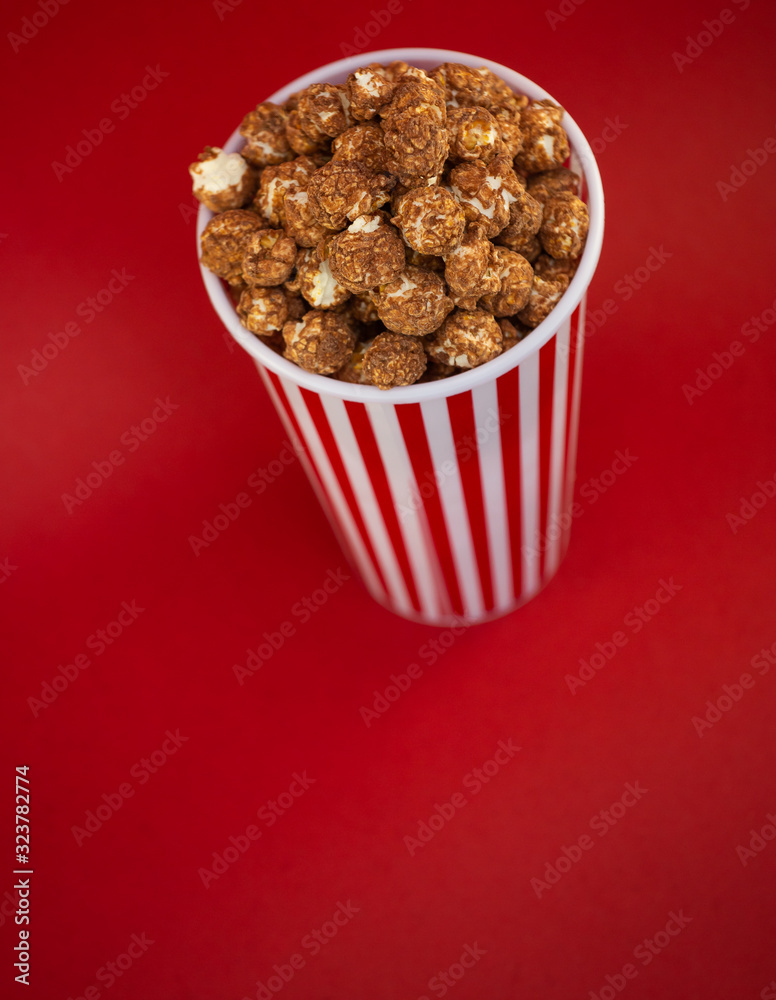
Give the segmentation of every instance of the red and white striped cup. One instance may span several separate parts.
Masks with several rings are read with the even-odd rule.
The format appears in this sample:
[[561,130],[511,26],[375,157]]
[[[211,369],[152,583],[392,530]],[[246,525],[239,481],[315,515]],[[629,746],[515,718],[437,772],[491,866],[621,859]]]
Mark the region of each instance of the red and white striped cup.
[[[583,176],[581,194],[590,211],[590,229],[586,247],[571,284],[548,318],[514,347],[485,365],[443,380],[384,391],[309,373],[278,355],[241,325],[222,280],[202,267],[203,279],[213,306],[235,340],[251,355],[316,493],[350,561],[375,600],[405,618],[437,626],[470,625],[503,616],[532,598],[554,575],[568,546],[575,471],[582,368],[585,296],[599,257],[603,237],[604,205],[600,175],[589,144],[568,113],[563,121],[571,146],[571,167]],[[509,68],[474,56],[447,50],[412,48],[371,52],[333,62],[288,84],[267,100],[282,104],[291,94],[317,82],[343,83],[354,69],[372,62],[386,63],[401,59],[425,69],[447,61],[487,67],[533,101],[551,96]],[[213,214],[201,205],[198,218],[197,239]],[[243,138],[235,131],[224,148],[229,152],[241,149]]]

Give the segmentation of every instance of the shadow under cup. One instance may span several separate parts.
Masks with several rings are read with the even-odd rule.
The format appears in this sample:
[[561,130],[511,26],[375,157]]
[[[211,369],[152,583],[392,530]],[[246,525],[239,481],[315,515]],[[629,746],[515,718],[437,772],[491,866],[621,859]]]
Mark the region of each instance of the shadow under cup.
[[[438,381],[382,391],[309,373],[281,357],[242,326],[225,286],[217,276],[201,267],[205,286],[213,306],[234,339],[251,355],[315,492],[349,560],[372,596],[386,608],[406,618],[437,626],[470,625],[503,616],[532,598],[555,574],[570,542],[583,356],[585,297],[599,257],[603,238],[604,204],[600,176],[590,145],[567,113],[563,121],[571,147],[570,167],[582,176],[581,196],[588,206],[591,227],[579,267],[563,297],[545,320],[512,349],[478,368]],[[388,63],[400,59],[426,70],[447,61],[487,67],[532,101],[552,97],[528,79],[499,64],[464,53],[412,47],[366,53],[326,65],[290,83],[266,100],[282,104],[293,93],[317,82],[344,83],[351,72],[372,62]],[[203,205],[198,212],[197,242],[211,216]],[[236,130],[223,149],[238,152],[244,141]]]

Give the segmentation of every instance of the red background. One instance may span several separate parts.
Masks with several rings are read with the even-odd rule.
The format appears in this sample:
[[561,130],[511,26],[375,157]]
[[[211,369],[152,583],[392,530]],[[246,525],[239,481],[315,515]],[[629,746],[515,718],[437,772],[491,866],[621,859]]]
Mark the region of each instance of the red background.
[[[280,455],[284,433],[248,357],[226,342],[197,272],[187,165],[205,144],[224,141],[247,110],[285,82],[340,56],[372,16],[353,2],[317,5],[168,5],[72,0],[18,50],[4,36],[5,149],[2,217],[4,510],[1,558],[5,671],[1,893],[13,887],[13,768],[31,766],[31,988],[13,983],[15,928],[3,895],[0,976],[8,996],[143,998],[249,999],[296,952],[306,963],[280,991],[283,1000],[439,997],[430,980],[474,944],[485,953],[450,991],[455,998],[596,997],[630,962],[638,975],[621,983],[628,998],[772,997],[776,842],[740,861],[737,852],[776,810],[772,763],[776,670],[759,674],[751,660],[776,642],[774,607],[775,498],[732,528],[728,517],[774,475],[774,155],[723,197],[718,185],[774,132],[774,7],[753,2],[680,69],[673,60],[719,11],[722,3],[582,4],[552,26],[540,3],[465,14],[407,0],[367,47],[427,45],[468,51],[513,67],[551,91],[597,144],[608,208],[604,248],[587,306],[617,306],[586,340],[577,495],[583,511],[557,579],[523,610],[460,635],[434,664],[426,646],[440,632],[393,617],[350,579],[304,624],[294,606],[346,564],[296,462],[258,496],[247,479]],[[188,539],[245,489],[252,505],[197,557]],[[286,620],[295,634],[241,686],[232,669]],[[458,791],[468,803],[412,857],[404,840]],[[414,661],[423,674],[370,726],[359,712]],[[115,449],[125,461],[69,514],[62,497]],[[108,116],[114,129],[61,181],[52,164]],[[699,737],[693,722],[746,671],[755,685]],[[620,630],[629,641],[575,694],[565,680]],[[253,823],[262,835],[206,889],[199,874]],[[586,833],[594,844],[539,899],[531,884]],[[477,795],[464,782],[504,740],[522,748]],[[79,846],[73,831],[125,782],[134,794]],[[80,653],[92,662],[37,716],[29,704]],[[690,403],[682,390],[736,340],[746,349]],[[315,781],[271,827],[256,812],[289,788],[295,771]],[[646,966],[633,951],[664,928],[672,910],[692,919]],[[358,911],[315,956],[301,941],[348,902]],[[70,321],[81,331],[36,375],[19,369]],[[100,655],[90,637],[113,620],[124,601],[145,609]],[[78,305],[108,285],[113,268],[133,278],[90,323]],[[681,589],[636,633],[627,616],[654,597],[662,578]],[[630,782],[647,790],[602,837],[594,828]],[[132,113],[120,113],[121,95],[142,82],[149,65],[168,74]],[[178,408],[131,452],[132,428],[152,413],[158,396]],[[110,986],[105,964],[126,953],[133,934],[152,943]],[[137,764],[164,745],[167,729],[187,739],[153,774]],[[637,459],[604,493],[595,484],[619,450]],[[655,247],[666,262],[630,295],[623,289]],[[4,7],[3,36],[40,8],[27,0]],[[756,343],[741,331],[750,316],[765,317]]]

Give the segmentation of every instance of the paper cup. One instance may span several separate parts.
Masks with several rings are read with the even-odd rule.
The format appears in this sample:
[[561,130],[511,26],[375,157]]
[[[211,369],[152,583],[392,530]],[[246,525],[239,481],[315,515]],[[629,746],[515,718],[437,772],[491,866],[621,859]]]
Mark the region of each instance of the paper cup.
[[[583,353],[585,296],[599,257],[603,237],[604,205],[600,175],[589,144],[568,113],[563,121],[571,146],[571,167],[583,176],[581,197],[588,203],[590,226],[586,247],[570,286],[547,319],[513,348],[480,367],[443,380],[384,391],[309,373],[278,355],[241,325],[225,286],[218,277],[202,267],[203,280],[215,310],[235,340],[251,355],[312,485],[350,561],[374,598],[388,609],[408,619],[439,626],[470,625],[503,616],[532,598],[555,574],[568,546],[575,471]],[[267,100],[283,104],[291,94],[317,82],[343,83],[351,72],[367,63],[400,60],[428,69],[446,61],[488,67],[516,90],[535,101],[551,95],[509,68],[475,56],[447,50],[412,48],[369,52],[328,64],[288,84]],[[198,253],[200,235],[213,213],[200,206],[197,229]],[[242,148],[243,138],[235,131],[224,147],[228,153]]]

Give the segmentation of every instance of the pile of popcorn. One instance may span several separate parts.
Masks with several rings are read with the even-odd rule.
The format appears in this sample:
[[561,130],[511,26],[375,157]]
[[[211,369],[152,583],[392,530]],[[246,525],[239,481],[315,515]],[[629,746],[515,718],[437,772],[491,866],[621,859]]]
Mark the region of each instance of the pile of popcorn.
[[561,298],[575,272],[588,232],[588,210],[579,196],[579,176],[563,165],[570,153],[561,108],[547,100],[529,102],[490,71],[447,62],[427,72],[401,61],[385,66],[374,63],[354,71],[343,85],[312,84],[280,106],[266,101],[247,114],[239,130],[246,143],[238,154],[207,146],[190,168],[196,198],[215,213],[201,235],[201,263],[228,283],[242,325],[283,356],[310,372],[384,389],[447,377],[483,364],[516,344],[545,318]]

